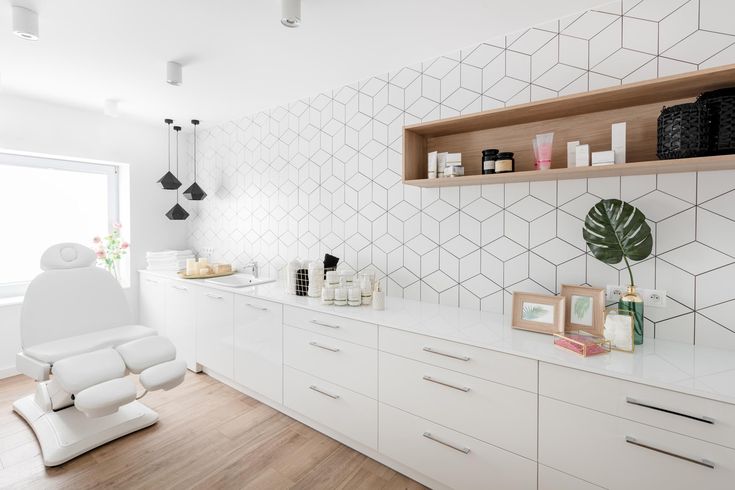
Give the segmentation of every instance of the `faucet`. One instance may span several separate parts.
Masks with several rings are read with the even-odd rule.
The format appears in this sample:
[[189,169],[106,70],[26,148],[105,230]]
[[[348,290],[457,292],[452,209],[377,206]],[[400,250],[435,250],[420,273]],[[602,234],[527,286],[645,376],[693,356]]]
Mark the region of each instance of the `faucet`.
[[244,272],[249,269],[254,278],[258,278],[259,276],[259,267],[257,262],[255,261],[251,261],[243,266],[242,270]]

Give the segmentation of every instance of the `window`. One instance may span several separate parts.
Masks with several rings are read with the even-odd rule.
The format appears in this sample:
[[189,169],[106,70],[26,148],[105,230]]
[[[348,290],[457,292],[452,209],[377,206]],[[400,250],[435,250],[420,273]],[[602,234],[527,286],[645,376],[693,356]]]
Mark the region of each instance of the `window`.
[[39,257],[51,245],[61,242],[74,242],[91,246],[93,237],[106,234],[119,219],[119,189],[118,166],[109,164],[92,163],[16,154],[0,153],[0,255],[3,259],[3,265],[0,269],[0,297],[22,295],[27,285],[40,271]]

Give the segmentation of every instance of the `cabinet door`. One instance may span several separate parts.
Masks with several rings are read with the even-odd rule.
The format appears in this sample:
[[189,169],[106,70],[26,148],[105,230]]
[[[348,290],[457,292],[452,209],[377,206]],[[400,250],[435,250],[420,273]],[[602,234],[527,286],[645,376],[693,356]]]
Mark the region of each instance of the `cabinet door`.
[[229,379],[233,379],[233,304],[234,294],[202,288],[196,292],[196,346],[197,362],[203,366]]
[[195,287],[184,284],[178,281],[169,281],[166,285],[165,290],[166,312],[166,330],[168,338],[173,342],[177,351],[177,358],[185,361],[189,369],[195,372],[199,371],[196,361],[196,315],[194,291]]
[[165,327],[166,323],[165,296],[165,292],[166,280],[158,277],[147,274],[140,274],[140,291],[139,300],[140,322],[142,325],[156,329],[159,335],[166,335]]
[[234,367],[234,378],[236,382],[279,403],[283,402],[282,389],[283,378],[282,371],[283,367],[282,348],[283,339],[282,312],[282,304],[237,295],[235,302],[234,342],[235,346]]

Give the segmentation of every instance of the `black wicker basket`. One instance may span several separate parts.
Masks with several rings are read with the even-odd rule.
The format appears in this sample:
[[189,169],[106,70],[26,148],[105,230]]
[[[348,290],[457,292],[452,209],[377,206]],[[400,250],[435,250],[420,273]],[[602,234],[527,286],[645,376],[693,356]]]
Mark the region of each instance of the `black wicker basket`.
[[710,141],[709,136],[709,125],[710,121],[709,110],[707,104],[687,103],[663,108],[658,118],[657,143],[657,156],[661,159],[687,158],[701,156],[708,154]]
[[710,119],[709,154],[730,154],[735,153],[735,87],[712,91],[704,93],[698,97],[697,102],[706,106],[709,112]]

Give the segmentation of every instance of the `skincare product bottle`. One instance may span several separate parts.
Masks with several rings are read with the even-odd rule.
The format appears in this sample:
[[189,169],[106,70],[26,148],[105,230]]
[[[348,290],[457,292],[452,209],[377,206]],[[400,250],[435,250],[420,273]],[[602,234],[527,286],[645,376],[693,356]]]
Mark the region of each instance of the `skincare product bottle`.
[[448,153],[446,152],[440,152],[437,156],[437,177],[441,178],[442,177],[444,176],[444,172],[447,160]]
[[358,286],[354,286],[348,289],[348,306],[360,306],[362,303],[362,299],[361,288]]
[[326,283],[327,285],[332,287],[333,288],[339,285],[340,281],[338,272],[335,270],[331,270],[326,272]]
[[190,276],[193,275],[197,275],[198,271],[198,267],[197,262],[195,258],[190,258],[186,260],[186,275]]
[[495,165],[495,173],[502,173],[513,172],[515,163],[513,158],[514,154],[513,152],[498,152],[497,159]]
[[341,286],[334,289],[334,306],[347,306],[347,290]]
[[378,281],[376,284],[376,288],[373,292],[373,297],[372,306],[374,310],[385,310],[385,293],[381,289],[380,284]]
[[491,174],[495,173],[495,166],[497,158],[499,151],[496,149],[486,149],[482,151],[482,174]]
[[571,168],[576,166],[576,149],[579,145],[581,141],[571,141],[567,143],[567,167]]
[[611,137],[612,145],[612,150],[614,153],[614,163],[617,164],[626,162],[626,121],[621,123],[616,123],[612,125],[612,132]]
[[321,303],[324,305],[334,305],[334,295],[335,289],[329,286],[323,286],[321,294]]
[[437,150],[432,152],[428,153],[428,178],[432,179],[437,177],[437,166],[438,154]]

